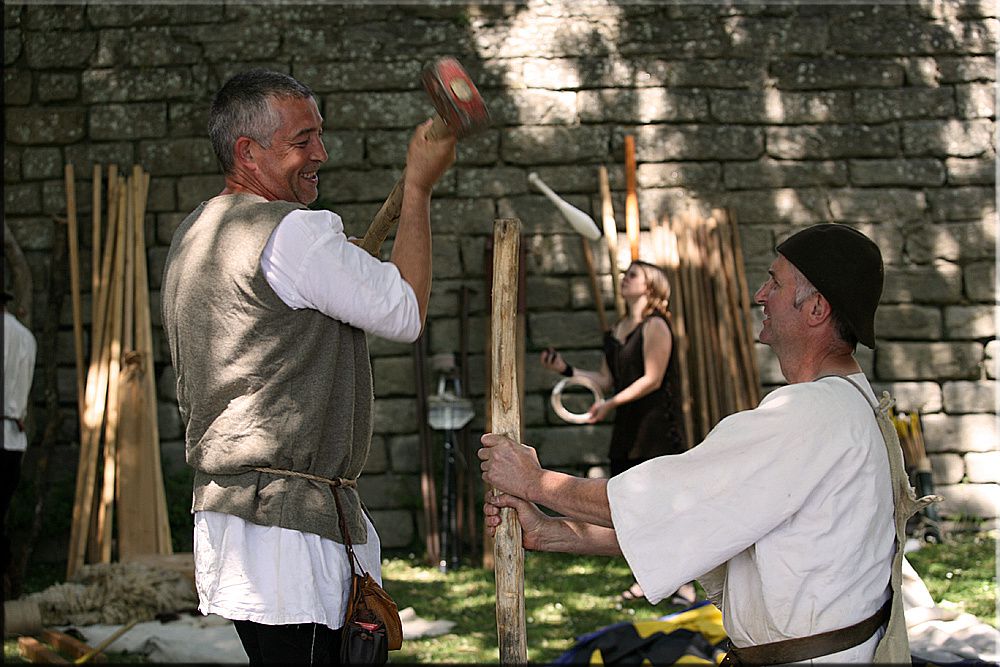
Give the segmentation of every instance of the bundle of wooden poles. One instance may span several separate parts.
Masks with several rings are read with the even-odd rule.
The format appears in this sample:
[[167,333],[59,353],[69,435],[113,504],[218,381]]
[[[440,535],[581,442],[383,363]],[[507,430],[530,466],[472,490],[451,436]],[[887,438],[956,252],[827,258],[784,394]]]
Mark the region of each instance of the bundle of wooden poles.
[[[102,183],[102,165],[93,166],[92,189],[92,225],[91,320],[89,360],[85,361],[74,165],[66,164],[65,175],[70,272],[80,436],[80,448],[66,577],[71,578],[83,564],[131,560],[142,556],[171,554],[172,548],[160,459],[144,221],[150,176],[135,164],[128,175],[118,173],[117,165],[108,166],[106,189]],[[106,200],[106,221],[102,240],[102,201]]]
[[736,412],[755,407],[760,401],[759,375],[755,355],[748,285],[746,280],[738,229],[731,214],[723,209],[713,209],[707,218],[693,207],[672,216],[666,216],[652,225],[651,234],[655,262],[667,272],[672,288],[670,308],[675,332],[675,350],[678,355],[684,418],[689,447],[701,441],[721,419]]

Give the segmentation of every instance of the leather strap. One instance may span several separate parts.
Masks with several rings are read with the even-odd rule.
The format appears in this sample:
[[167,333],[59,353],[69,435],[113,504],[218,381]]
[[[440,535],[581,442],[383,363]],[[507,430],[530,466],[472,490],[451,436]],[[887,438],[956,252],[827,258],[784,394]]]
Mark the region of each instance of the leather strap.
[[2,420],[10,421],[14,422],[17,426],[19,431],[23,433],[25,429],[24,424],[22,420],[15,417],[4,415]]
[[844,651],[862,643],[871,637],[884,624],[888,621],[892,604],[892,595],[876,613],[860,622],[848,627],[804,637],[741,648],[731,647],[721,665],[769,665],[799,662]]

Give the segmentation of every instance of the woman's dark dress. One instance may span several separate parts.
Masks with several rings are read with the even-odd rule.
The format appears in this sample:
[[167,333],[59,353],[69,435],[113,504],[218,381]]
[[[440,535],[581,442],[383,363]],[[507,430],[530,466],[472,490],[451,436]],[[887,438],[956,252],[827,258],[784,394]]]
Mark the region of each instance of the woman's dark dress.
[[[616,475],[642,462],[662,455],[683,453],[686,449],[679,391],[679,384],[676,354],[672,352],[660,387],[639,399],[617,407],[609,452],[611,476]],[[605,332],[604,343],[605,358],[612,377],[615,393],[619,392],[644,375],[643,342],[643,328],[650,318],[658,317],[666,322],[673,335],[669,320],[656,313],[646,318],[631,332],[622,344],[609,332]]]

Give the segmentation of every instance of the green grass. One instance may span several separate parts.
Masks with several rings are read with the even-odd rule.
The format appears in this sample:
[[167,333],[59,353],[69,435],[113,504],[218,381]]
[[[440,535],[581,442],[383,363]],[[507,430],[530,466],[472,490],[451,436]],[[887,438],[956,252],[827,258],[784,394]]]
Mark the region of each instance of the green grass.
[[[664,603],[654,607],[642,601],[622,604],[617,595],[633,581],[622,558],[582,557],[557,554],[526,553],[525,562],[525,603],[529,660],[535,663],[549,662],[571,647],[575,637],[623,620],[653,619],[677,609]],[[396,663],[498,663],[498,655],[495,620],[494,573],[479,567],[464,566],[445,574],[410,557],[386,558],[382,570],[385,586],[401,609],[412,606],[420,617],[429,620],[452,620],[457,625],[444,636],[405,641],[403,649],[391,656]],[[996,594],[996,530],[988,533],[955,533],[942,545],[929,545],[907,556],[936,600],[958,604],[985,622],[997,625]],[[5,663],[18,663],[16,640],[5,640]],[[140,662],[137,656],[113,654],[110,662]],[[42,587],[39,578],[32,578],[32,584]]]

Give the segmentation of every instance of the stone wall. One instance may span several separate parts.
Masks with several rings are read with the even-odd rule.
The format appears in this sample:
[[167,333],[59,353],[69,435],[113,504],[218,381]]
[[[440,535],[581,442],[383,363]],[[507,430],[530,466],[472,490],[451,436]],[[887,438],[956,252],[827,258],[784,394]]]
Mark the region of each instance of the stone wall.
[[[827,220],[856,226],[878,240],[887,261],[886,287],[878,318],[878,349],[860,356],[874,383],[895,393],[903,410],[920,408],[945,514],[993,517],[1000,497],[996,407],[995,56],[998,26],[993,3],[946,0],[840,5],[566,2],[263,6],[258,4],[5,4],[5,219],[34,267],[36,313],[43,313],[54,216],[64,214],[63,164],[76,164],[79,193],[88,193],[91,163],[141,164],[153,175],[146,223],[154,310],[158,309],[160,271],[172,233],[188,210],[220,190],[222,181],[205,134],[206,111],[214,90],[235,71],[259,64],[290,73],[314,88],[320,101],[330,159],[321,172],[321,204],[342,214],[349,232],[360,236],[399,174],[410,129],[432,112],[418,80],[421,66],[435,56],[456,55],[471,72],[494,113],[491,130],[460,145],[458,163],[442,180],[433,199],[435,283],[426,335],[430,353],[458,351],[458,286],[472,287],[470,389],[478,408],[472,431],[482,430],[485,343],[484,254],[494,218],[516,216],[524,223],[527,264],[526,441],[538,446],[542,464],[582,472],[604,461],[610,426],[578,427],[559,422],[547,405],[554,379],[534,362],[540,349],[554,344],[576,365],[597,365],[600,342],[579,240],[548,201],[527,185],[532,169],[575,205],[600,213],[596,168],[608,165],[620,229],[624,229],[623,136],[636,135],[642,227],[692,201],[704,207],[730,206],[739,222],[750,285],[761,282],[777,242],[797,227]],[[377,415],[371,460],[361,484],[388,546],[416,544],[420,503],[412,347],[371,339]],[[59,358],[63,461],[76,461],[77,444],[69,300],[58,345],[41,353]],[[182,428],[175,405],[168,355],[157,330],[161,434],[168,472],[182,465]],[[758,346],[765,390],[783,382],[770,351]],[[611,304],[608,257],[595,251],[609,313]],[[89,238],[89,197],[80,197],[83,243]]]

